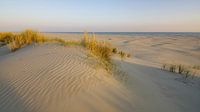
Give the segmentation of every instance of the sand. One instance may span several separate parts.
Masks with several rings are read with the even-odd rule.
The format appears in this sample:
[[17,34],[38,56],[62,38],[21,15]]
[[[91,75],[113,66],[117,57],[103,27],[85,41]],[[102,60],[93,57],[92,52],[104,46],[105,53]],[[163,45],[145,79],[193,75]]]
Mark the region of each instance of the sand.
[[[127,74],[127,80],[123,81],[119,80],[114,76],[109,74],[103,69],[96,67],[95,59],[87,57],[87,51],[81,47],[73,46],[66,46],[66,47],[55,44],[31,45],[12,53],[9,50],[6,46],[0,48],[0,112],[80,112],[149,112],[198,112],[200,109],[200,84],[198,78],[194,80],[183,81],[183,79],[180,75],[161,70],[160,67],[163,63],[170,63],[174,62],[189,65],[200,64],[200,37],[181,37],[177,36],[165,37],[155,36],[157,37],[137,36],[105,35],[98,35],[97,39],[110,41],[116,47],[132,54],[131,58],[121,61],[118,57],[114,56],[113,59],[118,67]],[[76,40],[81,38],[81,35],[69,34],[44,34],[51,38],[57,37],[58,38],[71,39]]]

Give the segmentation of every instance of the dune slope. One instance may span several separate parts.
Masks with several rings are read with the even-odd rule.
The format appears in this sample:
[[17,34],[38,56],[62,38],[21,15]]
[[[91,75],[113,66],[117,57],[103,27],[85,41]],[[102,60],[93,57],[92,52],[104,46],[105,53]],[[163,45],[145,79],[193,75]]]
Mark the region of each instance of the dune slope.
[[198,112],[200,109],[199,104],[200,106],[200,99],[199,101],[200,91],[200,80],[198,79],[189,81],[191,80],[186,80],[181,76],[177,74],[172,73],[153,67],[144,65],[136,64],[133,59],[130,59],[123,62],[119,61],[117,61],[117,62],[119,66],[120,64],[124,71],[127,71],[129,75],[129,79],[126,84],[129,91],[131,95],[134,95],[134,99],[135,98],[133,102],[137,102],[137,106],[133,108],[137,112]]
[[86,59],[87,55],[86,51],[79,47],[65,47],[51,44],[51,45],[28,46],[28,47],[19,50],[19,51],[5,55],[0,58],[0,111],[3,112],[24,112],[64,112],[68,111],[73,112],[82,111],[80,112],[99,111],[110,111],[108,112],[117,111],[131,111],[133,106],[130,102],[129,94],[125,87],[105,71],[100,69],[96,70],[94,66],[95,60],[91,59]]

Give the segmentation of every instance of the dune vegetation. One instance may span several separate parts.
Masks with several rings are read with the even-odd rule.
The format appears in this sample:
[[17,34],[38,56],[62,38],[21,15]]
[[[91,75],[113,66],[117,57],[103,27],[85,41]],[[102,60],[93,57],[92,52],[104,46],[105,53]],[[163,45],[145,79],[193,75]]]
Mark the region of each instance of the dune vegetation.
[[0,42],[1,42],[5,45],[7,45],[10,49],[11,51],[15,51],[21,48],[34,43],[43,43],[45,42],[58,43],[62,45],[79,45],[80,43],[80,41],[67,40],[56,38],[51,39],[46,37],[40,33],[32,30],[25,30],[24,32],[18,33],[4,32],[0,33]]
[[113,52],[112,53],[112,48],[109,46],[111,46],[110,43],[103,41],[97,41],[95,35],[96,34],[92,34],[92,36],[91,36],[86,32],[85,31],[83,38],[81,42],[82,47],[83,46],[90,51],[90,54],[94,57],[95,57],[100,61],[98,61],[100,65],[101,65],[108,71],[112,70],[112,65],[113,67],[111,60],[111,56]]
[[66,40],[58,38],[48,38],[41,34],[41,33],[31,30],[26,30],[20,33],[4,32],[0,33],[0,41],[3,45],[7,45],[10,49],[13,52],[21,48],[31,44],[38,43],[46,43],[44,42],[53,43],[58,43],[65,46],[68,45],[77,45],[82,46],[88,50],[93,57],[97,58],[99,64],[103,67],[108,71],[112,71],[113,67],[112,61],[111,60],[111,56],[115,54],[119,55],[121,58],[122,59],[126,58],[124,57],[129,57],[132,55],[126,53],[122,51],[118,51],[117,48],[113,48],[109,42],[96,40],[96,38],[94,32],[91,36],[89,33],[85,32],[82,40]]
[[0,33],[0,42],[4,43],[5,44],[9,46],[7,47],[9,47],[11,51],[15,51],[20,48],[25,47],[23,46],[29,45],[33,43],[42,43],[47,41],[48,39],[44,37],[44,36],[37,32],[31,30],[27,30],[25,31],[20,33],[16,33],[6,32]]
[[160,69],[165,70],[166,70],[170,72],[181,74],[183,76],[185,77],[183,78],[193,77],[194,77],[194,76],[199,74],[199,70],[200,70],[198,65],[190,66],[188,66],[180,64],[163,64],[162,68]]

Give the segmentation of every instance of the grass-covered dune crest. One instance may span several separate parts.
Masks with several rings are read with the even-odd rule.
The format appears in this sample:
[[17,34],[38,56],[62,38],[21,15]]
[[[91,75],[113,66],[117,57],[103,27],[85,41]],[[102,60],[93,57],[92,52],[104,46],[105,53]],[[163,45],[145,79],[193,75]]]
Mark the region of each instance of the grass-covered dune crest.
[[113,62],[112,64],[111,56],[114,55],[118,55],[123,59],[126,57],[130,57],[130,54],[126,54],[126,53],[122,51],[118,51],[118,49],[112,47],[111,43],[104,41],[97,40],[94,33],[91,35],[86,32],[84,34],[82,39],[80,40],[67,40],[59,38],[49,38],[43,35],[42,33],[29,29],[19,33],[5,32],[0,33],[0,42],[4,44],[2,45],[7,45],[12,52],[13,52],[21,48],[31,44],[37,43],[41,44],[42,43],[48,42],[49,43],[57,43],[64,46],[70,45],[74,45],[81,46],[85,48],[89,51],[89,55],[88,56],[90,55],[98,60],[99,64],[103,67],[108,71],[111,72],[115,68]]

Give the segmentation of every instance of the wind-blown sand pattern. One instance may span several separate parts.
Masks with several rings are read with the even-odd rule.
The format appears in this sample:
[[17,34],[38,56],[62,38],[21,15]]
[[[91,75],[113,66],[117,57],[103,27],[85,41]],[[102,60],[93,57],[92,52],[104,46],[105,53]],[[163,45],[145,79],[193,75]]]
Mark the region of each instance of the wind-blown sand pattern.
[[70,47],[66,48],[62,46],[54,45],[41,45],[36,47],[32,46],[19,50],[18,52],[12,53],[5,57],[1,57],[0,72],[1,76],[0,87],[1,88],[0,95],[0,112],[11,112],[15,111],[20,112],[24,111],[31,112],[52,112],[59,111],[57,112],[72,111],[76,112],[79,111],[110,111],[131,110],[132,106],[128,98],[128,93],[124,87],[111,76],[103,70],[95,70],[94,65],[90,65],[88,61],[86,52],[78,47]]
[[[161,70],[160,67],[164,62],[177,63],[189,65],[200,64],[200,37],[169,36],[132,36],[110,35],[97,35],[97,38],[101,40],[106,40],[110,42],[119,49],[124,50],[132,55],[131,58],[128,58],[122,61],[117,57],[113,57],[114,61],[127,75],[128,80],[124,83],[114,77],[101,68],[96,69],[95,59],[87,58],[87,51],[81,47],[69,46],[64,47],[56,44],[34,45],[29,46],[12,53],[5,47],[0,47],[0,112],[67,112],[139,112],[199,112],[200,108],[200,102],[199,98],[200,94],[200,82],[199,78],[183,83],[180,75]],[[56,37],[69,40],[71,39],[79,40],[82,35],[70,34],[44,34],[49,37]]]

